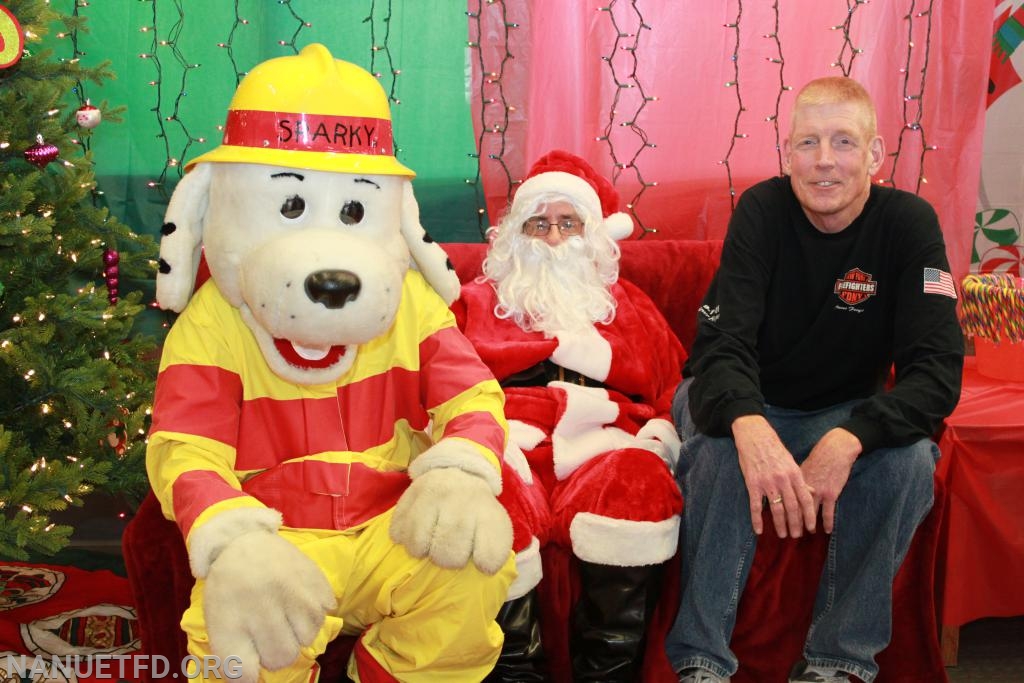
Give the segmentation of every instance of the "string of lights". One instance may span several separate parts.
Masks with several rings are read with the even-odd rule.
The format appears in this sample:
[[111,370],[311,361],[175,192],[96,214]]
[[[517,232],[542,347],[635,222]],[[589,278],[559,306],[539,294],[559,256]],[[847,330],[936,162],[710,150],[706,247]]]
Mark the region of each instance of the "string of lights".
[[[619,26],[614,9],[619,0],[612,0],[607,7],[601,7],[597,9],[608,14],[615,36],[610,55],[604,55],[600,58],[607,64],[616,87],[608,111],[608,119],[603,135],[596,140],[606,142],[613,162],[612,181],[616,184],[624,169],[632,169],[640,188],[626,205],[628,210],[642,231],[637,239],[641,239],[649,233],[657,233],[657,228],[648,227],[637,213],[637,208],[643,195],[649,187],[654,187],[658,183],[645,180],[637,162],[640,156],[646,149],[655,147],[644,130],[637,122],[648,103],[657,99],[647,95],[637,75],[638,63],[637,53],[642,32],[651,28],[644,20],[635,0],[629,3],[629,9],[636,20],[635,28],[630,32]],[[613,138],[615,127],[627,128],[640,140],[628,160],[620,161]],[[636,108],[625,117],[626,121],[618,121],[623,92],[634,89],[638,92]],[[623,52],[627,53],[628,77],[620,78],[616,66],[617,58]]]
[[[395,106],[402,104],[396,93],[398,76],[401,74],[401,70],[395,68],[390,47],[390,37],[392,13],[392,0],[387,0],[386,16],[381,20],[385,27],[383,44],[377,44],[375,28],[376,0],[371,0],[370,15],[364,19],[364,23],[369,23],[370,33],[370,72],[378,79],[383,79],[383,73],[377,70],[377,61],[378,53],[383,53],[390,80],[390,85],[388,89],[388,99]],[[396,158],[402,151],[396,136],[394,141]]]
[[[923,124],[924,96],[931,44],[932,14],[934,0],[929,0],[926,10],[915,12],[916,0],[911,0],[909,9],[904,18],[907,23],[907,47],[904,67],[900,69],[902,76],[902,111],[904,123],[899,134],[895,151],[890,154],[892,158],[892,167],[889,176],[882,182],[895,186],[895,177],[906,134],[916,133],[920,138],[921,149],[915,193],[919,193],[923,183],[928,183],[924,174],[925,156],[929,151],[934,151],[938,147],[928,144]],[[912,89],[911,82],[911,61],[915,47],[914,34],[914,19],[925,19],[925,35],[923,61],[917,86]],[[910,111],[912,107],[916,108],[912,115]]]
[[[68,34],[58,34],[58,38],[70,38],[72,49],[71,63],[77,63],[86,53],[79,50],[79,32],[80,8],[89,6],[85,0],[75,0],[71,15],[74,20],[73,27]],[[76,77],[72,92],[81,107],[89,101],[86,95],[85,86],[80,79]],[[79,135],[72,141],[81,147],[84,153],[88,153],[91,147],[89,135]]]
[[312,24],[304,19],[295,11],[291,0],[278,0],[278,4],[285,6],[297,24],[294,32],[289,40],[279,40],[278,43],[282,46],[289,46],[294,54],[298,54],[297,39],[303,29],[312,27]]
[[162,45],[170,48],[173,56],[181,68],[181,79],[179,89],[174,101],[172,112],[166,118],[167,122],[172,122],[178,126],[185,141],[183,146],[178,156],[169,160],[170,166],[177,168],[178,177],[182,177],[182,171],[179,160],[187,159],[190,155],[188,151],[195,142],[204,143],[206,138],[192,136],[181,116],[181,107],[183,98],[188,96],[188,78],[191,70],[200,68],[201,64],[189,62],[181,48],[179,39],[185,24],[185,15],[181,0],[174,0],[174,5],[177,11],[177,19],[168,32],[168,40],[160,41]]
[[376,41],[374,24],[375,20],[376,0],[371,0],[370,14],[364,21],[370,24],[371,58],[370,71],[380,80],[384,75],[377,70],[376,62],[378,53],[382,52],[386,61],[388,71],[390,75],[390,84],[388,98],[393,104],[401,104],[396,95],[397,78],[401,73],[400,69],[395,69],[390,48],[390,36],[392,13],[392,0],[387,0],[386,16],[382,19],[385,29],[383,44],[378,45]]
[[832,26],[831,30],[842,30],[843,37],[838,58],[829,66],[840,68],[844,76],[849,77],[852,69],[852,64],[856,57],[862,53],[863,49],[854,47],[850,33],[854,14],[861,5],[867,4],[868,0],[847,0],[847,14],[842,24]]
[[[482,24],[483,0],[477,0],[476,11],[466,11],[470,24],[468,48],[475,49],[480,77],[479,95],[481,104],[479,110],[480,131],[477,137],[476,152],[468,155],[477,160],[477,170],[474,178],[465,181],[473,186],[476,196],[478,228],[482,239],[487,239],[485,220],[486,209],[481,176],[481,157],[489,136],[497,136],[497,142],[492,147],[498,151],[488,153],[487,158],[499,165],[505,178],[506,188],[506,200],[510,202],[516,183],[504,157],[507,147],[506,135],[511,113],[516,109],[506,99],[502,80],[508,61],[514,58],[509,46],[509,32],[520,25],[508,20],[507,8],[503,0],[485,0],[489,10],[500,12],[502,57],[497,66],[486,65],[481,44],[483,33]],[[489,110],[500,109],[495,123],[489,115]]]
[[[200,65],[188,65],[180,51],[175,49],[175,56],[184,67],[178,94],[172,114],[164,116],[163,111],[163,66],[159,56],[158,48],[172,45],[177,38],[184,23],[184,14],[179,0],[175,0],[175,6],[178,11],[178,17],[168,34],[170,39],[160,41],[158,29],[157,0],[148,0],[151,4],[151,24],[138,29],[143,33],[152,35],[148,52],[139,53],[139,57],[152,63],[157,75],[148,84],[155,89],[155,103],[151,110],[155,114],[158,130],[157,137],[163,141],[165,156],[165,163],[157,179],[148,182],[147,186],[158,190],[163,199],[167,199],[166,183],[168,174],[173,168],[180,179],[182,172],[179,161],[192,142],[204,142],[204,138],[193,138],[177,115],[180,102],[186,91],[188,72]],[[172,153],[170,138],[165,124],[175,120],[186,136],[186,142],[181,154],[176,156]]]
[[775,46],[775,56],[765,58],[770,62],[778,66],[779,88],[776,98],[774,112],[766,117],[766,121],[773,124],[778,165],[779,175],[783,175],[782,158],[781,135],[779,124],[781,100],[785,92],[790,91],[793,87],[786,85],[784,74],[785,59],[783,55],[782,45],[779,33],[780,29],[780,16],[778,0],[774,0],[772,8],[774,20],[774,25],[772,33],[763,36],[773,41]]
[[740,27],[743,10],[743,0],[737,0],[737,13],[733,21],[725,24],[725,28],[733,30],[735,37],[731,60],[733,64],[733,79],[724,84],[726,88],[733,88],[736,95],[737,107],[731,138],[726,155],[718,164],[725,166],[730,196],[731,208],[735,210],[736,198],[736,191],[733,180],[731,165],[731,156],[737,140],[747,138],[747,133],[740,133],[740,120],[746,109],[743,103],[740,86],[739,56],[740,42]]
[[218,47],[226,49],[230,61],[234,72],[237,86],[246,73],[240,71],[233,52],[233,44],[236,32],[240,26],[247,26],[250,22],[246,19],[242,18],[239,12],[239,0],[234,0],[234,20],[228,35],[226,42],[218,43]]
[[[79,105],[76,114],[76,120],[83,130],[71,140],[83,150],[82,159],[95,170],[95,163],[90,158],[91,143],[91,128],[95,126],[99,120],[99,110],[91,112],[97,116],[92,123],[87,123],[87,119],[78,118],[82,112],[92,108],[86,95],[85,87],[80,78],[76,78],[72,91]],[[116,240],[111,236],[110,240],[97,238],[96,242],[104,247],[102,256],[103,262],[103,273],[107,286],[107,296],[109,304],[114,305],[118,302],[119,262]],[[79,29],[84,19],[79,11],[90,4],[84,0],[76,0],[73,5],[71,31],[67,34],[58,34],[58,38],[69,38],[72,46],[71,63],[77,63],[86,53],[79,48]],[[103,193],[94,182],[89,186],[91,203],[95,207],[100,206]],[[69,166],[74,165],[66,159],[62,162]]]

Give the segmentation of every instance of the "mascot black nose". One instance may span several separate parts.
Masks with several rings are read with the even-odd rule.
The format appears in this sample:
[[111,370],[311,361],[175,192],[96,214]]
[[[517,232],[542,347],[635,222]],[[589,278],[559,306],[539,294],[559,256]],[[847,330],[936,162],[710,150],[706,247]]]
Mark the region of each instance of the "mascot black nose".
[[320,303],[330,309],[342,308],[345,304],[357,298],[361,288],[361,282],[355,274],[346,270],[322,270],[310,274],[305,280],[305,290],[310,299],[316,303]]

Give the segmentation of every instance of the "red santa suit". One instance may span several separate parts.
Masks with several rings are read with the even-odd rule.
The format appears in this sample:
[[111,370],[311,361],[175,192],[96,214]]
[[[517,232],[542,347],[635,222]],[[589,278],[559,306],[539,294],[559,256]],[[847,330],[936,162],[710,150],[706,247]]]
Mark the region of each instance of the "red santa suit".
[[[514,548],[520,555],[520,576],[509,596],[522,595],[540,580],[539,557],[535,566],[532,551],[549,539],[571,549],[578,558],[600,565],[633,566],[661,564],[674,556],[683,502],[672,473],[680,444],[667,415],[686,352],[652,301],[634,284],[620,280],[609,288],[618,306],[612,323],[596,325],[584,332],[553,335],[524,331],[512,320],[495,317],[496,294],[491,282],[475,281],[463,286],[461,297],[452,306],[458,325],[505,389],[510,436],[506,454],[506,490],[501,498],[512,514],[515,531]],[[539,386],[514,386],[518,377],[546,364]],[[508,483],[508,467],[515,471],[523,481]]]

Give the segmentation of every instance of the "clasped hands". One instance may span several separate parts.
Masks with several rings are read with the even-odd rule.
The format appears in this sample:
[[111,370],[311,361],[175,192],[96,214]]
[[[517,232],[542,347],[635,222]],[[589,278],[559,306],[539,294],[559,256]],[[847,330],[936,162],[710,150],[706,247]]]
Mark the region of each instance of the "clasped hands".
[[824,532],[832,533],[836,502],[848,479],[854,462],[862,450],[860,440],[847,430],[840,428],[829,430],[815,445],[804,462],[798,465],[767,420],[761,415],[748,415],[736,419],[731,425],[739,457],[739,463],[748,490],[752,527],[757,535],[763,532],[762,515],[763,506],[768,503],[777,535],[781,538],[802,536],[803,532],[814,533],[817,526],[817,515],[820,508]]

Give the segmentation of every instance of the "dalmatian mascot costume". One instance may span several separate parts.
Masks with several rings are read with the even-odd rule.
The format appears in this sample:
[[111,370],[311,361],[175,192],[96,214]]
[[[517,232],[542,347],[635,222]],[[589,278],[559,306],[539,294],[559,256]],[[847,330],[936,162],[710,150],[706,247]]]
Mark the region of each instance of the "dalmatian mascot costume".
[[[192,161],[170,200],[161,245],[157,295],[161,307],[181,312],[168,335],[160,365],[147,458],[148,476],[165,515],[177,523],[185,539],[196,584],[182,622],[191,655],[236,662],[236,681],[315,681],[317,656],[341,633],[359,634],[347,675],[358,681],[479,681],[492,669],[504,638],[495,620],[515,573],[511,521],[498,500],[506,429],[502,391],[456,326],[448,306],[460,286],[442,249],[423,232],[411,186],[413,173],[394,158],[387,95],[372,75],[314,44],[293,55],[258,64],[240,83],[229,108],[222,145]],[[211,276],[193,292],[202,252]],[[197,677],[210,680],[224,673],[199,671]]]

